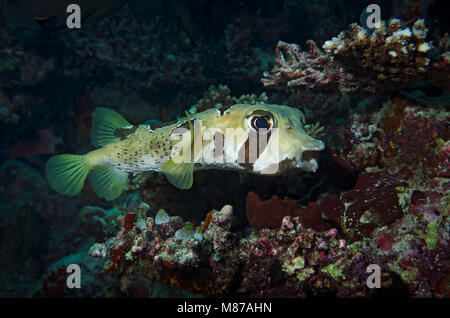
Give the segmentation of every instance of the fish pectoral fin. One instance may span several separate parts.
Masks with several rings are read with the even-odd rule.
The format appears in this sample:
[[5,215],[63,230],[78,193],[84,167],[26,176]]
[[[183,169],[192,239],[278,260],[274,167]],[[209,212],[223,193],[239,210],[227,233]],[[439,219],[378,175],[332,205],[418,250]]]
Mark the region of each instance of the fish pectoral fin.
[[113,200],[120,196],[124,189],[129,175],[125,172],[119,170],[112,166],[108,164],[101,164],[93,167],[88,176],[89,182],[92,188],[97,195],[104,198],[108,201]]
[[111,109],[99,107],[94,110],[92,117],[91,136],[91,141],[93,145],[97,147],[101,147],[106,145],[110,143],[116,142],[120,140],[115,134],[117,129],[126,128],[132,128],[133,126],[117,112]]
[[162,170],[169,182],[178,188],[183,190],[190,189],[193,183],[193,179],[194,163],[175,163],[172,158],[161,166]]
[[[191,188],[193,184],[193,180],[194,164],[192,161],[188,162],[184,162],[183,150],[177,156],[169,160],[163,164],[161,168],[169,182],[178,188],[182,190],[186,190]],[[191,143],[193,140],[193,135],[194,133],[193,126],[190,120],[188,111],[186,112],[187,120],[189,124],[191,136]]]

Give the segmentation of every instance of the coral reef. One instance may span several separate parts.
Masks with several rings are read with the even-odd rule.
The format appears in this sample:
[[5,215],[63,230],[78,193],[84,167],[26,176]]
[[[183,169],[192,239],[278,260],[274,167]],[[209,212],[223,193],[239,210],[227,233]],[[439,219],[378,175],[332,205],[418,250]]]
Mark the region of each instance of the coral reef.
[[293,90],[300,89],[312,89],[324,86],[333,85],[338,85],[341,91],[352,90],[347,88],[347,86],[351,87],[356,85],[356,82],[352,84],[353,80],[351,75],[346,75],[341,68],[335,66],[330,58],[320,50],[312,40],[307,41],[309,52],[301,51],[300,46],[279,41],[276,50],[276,64],[271,73],[265,72],[264,77],[261,81],[265,87],[286,87]]
[[[361,296],[367,296],[375,292],[366,287],[366,279],[362,269],[375,260],[377,256],[360,253],[364,245],[356,243],[347,245],[346,241],[338,237],[336,228],[326,232],[320,233],[304,228],[297,218],[285,217],[279,230],[266,230],[256,231],[247,238],[240,241],[240,249],[244,265],[242,282],[239,287],[238,292],[249,297],[306,297],[316,295],[329,295],[335,293],[338,297]],[[389,285],[389,278],[384,278],[383,285]]]
[[[149,214],[149,206],[136,200],[122,207],[122,212],[118,219],[122,229],[104,243],[95,243],[89,251],[92,256],[106,258],[105,270],[120,279],[122,292],[138,291],[139,296],[148,296],[151,292],[149,281],[157,281],[180,287],[189,291],[206,295],[226,294],[232,291],[247,297],[303,297],[326,294],[334,294],[340,297],[368,296],[377,293],[375,289],[368,288],[366,284],[367,275],[365,269],[370,264],[378,264],[382,270],[382,287],[387,288],[395,286],[398,275],[413,296],[445,296],[448,291],[441,286],[449,267],[444,255],[450,238],[445,234],[449,216],[445,214],[432,220],[427,220],[414,213],[402,218],[402,210],[399,204],[395,187],[387,175],[377,173],[361,177],[356,188],[342,196],[342,200],[353,202],[341,216],[348,227],[330,228],[319,232],[305,227],[301,216],[284,216],[277,228],[254,230],[246,238],[230,231],[233,208],[226,206],[220,211],[214,210],[208,213],[201,225],[196,227],[176,216],[170,216],[163,210]],[[391,196],[390,201],[394,210],[384,209],[384,202],[371,196],[374,190],[379,191],[381,197]],[[336,218],[330,214],[335,197],[322,200],[320,206],[323,211],[328,211],[328,217]],[[355,240],[345,232],[352,227],[358,233],[366,233]],[[370,197],[370,202],[354,200],[360,195]],[[423,267],[413,268],[414,260],[420,260]],[[353,213],[369,208],[363,215]],[[281,202],[283,206],[295,202]],[[269,203],[271,207],[280,203]],[[369,222],[376,222],[376,228]]]
[[281,201],[276,195],[266,201],[261,201],[257,194],[253,192],[249,192],[247,196],[247,203],[246,212],[248,220],[251,226],[256,229],[269,228],[279,228],[282,221],[285,216],[298,217],[302,225],[306,228],[311,228],[319,232],[329,228],[321,217],[321,212],[316,203],[312,202],[307,207],[303,207],[295,201],[286,197]]
[[403,28],[401,20],[395,19],[390,19],[387,28],[382,21],[375,27],[375,31],[371,35],[362,27],[356,24],[351,24],[349,27],[350,32],[342,32],[336,37],[324,43],[323,48],[329,55],[334,57],[335,60],[340,61],[345,65],[352,65],[352,69],[356,76],[364,72],[374,72],[381,85],[383,81],[396,84],[405,87],[411,85],[411,81],[418,81],[423,78],[423,75],[430,64],[430,60],[427,56],[427,52],[433,47],[430,43],[425,41],[427,34],[427,30],[423,19],[417,20],[411,28],[407,27]]
[[396,97],[391,101],[386,102],[381,110],[372,113],[370,117],[364,119],[358,115],[352,115],[351,124],[345,131],[342,149],[332,147],[331,152],[341,168],[352,171],[359,171],[374,167],[384,168],[393,175],[404,168],[414,168],[418,175],[440,176],[444,177],[448,175],[448,166],[445,160],[445,155],[442,149],[445,149],[445,142],[450,138],[450,131],[445,123],[449,120],[448,112],[438,107],[421,108],[409,105],[407,101]]
[[[138,201],[134,201],[130,210],[130,203],[122,207],[124,214],[118,218],[123,228],[113,237],[104,243],[97,243],[92,246],[89,253],[95,257],[104,257],[108,260],[105,265],[106,272],[120,277],[122,291],[127,292],[129,288],[136,288],[141,285],[140,293],[151,293],[144,289],[145,283],[139,283],[145,280],[153,280],[177,286],[196,293],[213,294],[220,292],[230,285],[237,269],[237,254],[230,247],[237,244],[235,235],[229,231],[231,225],[232,211],[231,206],[226,206],[220,211],[211,211],[201,226],[195,227],[190,223],[177,216],[171,217],[164,210],[160,210],[152,217],[148,205]],[[141,272],[142,278],[136,277],[136,271]],[[186,271],[191,274],[186,277]]]
[[[265,72],[261,81],[265,87],[286,88],[294,90],[336,87],[341,92],[352,92],[358,89],[373,93],[393,89],[391,83],[396,83],[396,88],[403,87],[409,87],[421,80],[432,78],[433,83],[440,83],[435,77],[440,77],[442,82],[448,82],[448,72],[436,75],[437,71],[447,67],[448,48],[441,44],[439,57],[432,60],[427,53],[434,48],[431,42],[427,42],[427,29],[423,19],[418,19],[411,28],[404,25],[397,19],[391,19],[387,27],[383,21],[376,26],[375,31],[371,34],[364,28],[355,23],[351,24],[348,31],[344,31],[331,40],[325,41],[322,47],[325,52],[322,52],[312,40],[307,41],[309,52],[302,51],[298,45],[279,42],[276,49],[276,64],[270,73]],[[445,43],[446,35],[439,42]]]

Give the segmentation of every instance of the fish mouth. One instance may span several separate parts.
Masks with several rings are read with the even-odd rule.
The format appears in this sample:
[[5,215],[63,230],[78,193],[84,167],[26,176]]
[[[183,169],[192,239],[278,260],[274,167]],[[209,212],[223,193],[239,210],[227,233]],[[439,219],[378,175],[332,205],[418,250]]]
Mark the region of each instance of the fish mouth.
[[325,148],[325,144],[323,142],[319,142],[315,148],[315,149],[303,151],[300,156],[300,159],[295,162],[294,164],[296,168],[299,168],[305,171],[316,172],[318,168],[318,159],[321,151]]
[[296,168],[303,169],[301,170],[307,171],[316,172],[318,168],[318,164],[317,160],[319,153],[319,151],[305,151],[302,155],[301,159],[296,161],[294,164]]

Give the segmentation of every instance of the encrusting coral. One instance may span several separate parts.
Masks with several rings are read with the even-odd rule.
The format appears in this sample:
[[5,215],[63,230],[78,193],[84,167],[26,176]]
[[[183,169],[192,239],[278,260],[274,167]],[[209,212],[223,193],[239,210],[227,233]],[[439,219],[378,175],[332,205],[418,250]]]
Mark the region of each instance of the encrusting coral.
[[432,78],[434,82],[439,82],[436,77],[449,78],[448,72],[444,72],[439,76],[434,72],[449,67],[445,62],[448,55],[447,46],[440,44],[438,57],[432,59],[429,53],[435,48],[431,42],[427,41],[427,30],[424,19],[417,19],[411,28],[404,25],[397,19],[391,19],[386,27],[385,21],[377,24],[375,30],[371,34],[364,28],[355,23],[351,24],[348,31],[343,31],[336,37],[323,43],[323,53],[312,40],[307,41],[309,52],[302,51],[298,45],[279,42],[276,49],[276,64],[270,74],[266,72],[261,80],[265,87],[283,88],[292,90],[313,89],[328,87],[337,87],[341,93],[352,92],[358,89],[374,93],[393,89],[392,83],[395,83],[395,89],[409,87],[421,80]]
[[427,34],[427,30],[423,19],[418,19],[411,28],[407,27],[402,28],[401,20],[393,19],[389,21],[387,28],[383,21],[377,24],[373,33],[369,34],[367,30],[356,24],[351,24],[349,27],[350,32],[342,32],[336,37],[324,43],[323,48],[330,56],[346,65],[352,65],[352,69],[355,73],[371,71],[375,73],[378,80],[382,81],[398,83],[404,87],[410,84],[412,79],[414,81],[420,80],[430,64],[430,60],[427,56],[427,52],[433,47],[430,43],[425,41]]
[[[147,296],[151,293],[152,282],[156,281],[179,287],[197,294],[215,295],[233,292],[246,297],[304,297],[326,293],[334,293],[340,297],[368,296],[378,292],[366,286],[367,273],[365,269],[370,264],[378,264],[382,270],[382,287],[387,288],[393,286],[397,276],[414,296],[442,295],[446,290],[439,287],[448,269],[448,264],[445,260],[445,252],[449,239],[445,233],[446,215],[429,219],[421,218],[421,209],[427,209],[429,203],[419,199],[428,195],[415,195],[414,203],[416,211],[402,217],[402,210],[397,199],[396,184],[390,183],[393,179],[385,173],[363,174],[358,186],[341,197],[335,196],[324,198],[320,203],[320,209],[327,211],[345,209],[344,201],[347,205],[347,215],[342,211],[336,214],[328,212],[326,218],[342,221],[342,226],[335,227],[329,226],[318,231],[313,229],[317,224],[305,222],[305,216],[286,216],[278,219],[279,225],[272,229],[262,228],[246,236],[232,231],[233,210],[232,206],[224,206],[220,211],[212,210],[198,227],[177,216],[169,216],[164,210],[152,211],[148,205],[131,196],[121,207],[116,219],[121,229],[103,243],[95,243],[90,250],[91,256],[105,258],[105,271],[121,282],[122,292]],[[384,211],[384,200],[377,199],[378,203],[372,206],[372,187],[381,191],[380,197],[388,196],[394,210]],[[413,260],[420,261],[422,267],[414,268]],[[366,198],[365,203],[354,200],[361,195]],[[353,238],[345,232],[349,230],[355,231]],[[369,209],[367,213],[353,213]]]
[[276,48],[276,64],[271,72],[272,74],[265,72],[264,76],[261,80],[264,86],[268,87],[287,88],[291,90],[320,88],[328,85],[345,84],[347,83],[340,80],[345,76],[341,69],[335,67],[331,59],[318,48],[314,41],[310,40],[306,42],[310,51],[301,51],[300,45],[286,43],[282,41],[279,41]]

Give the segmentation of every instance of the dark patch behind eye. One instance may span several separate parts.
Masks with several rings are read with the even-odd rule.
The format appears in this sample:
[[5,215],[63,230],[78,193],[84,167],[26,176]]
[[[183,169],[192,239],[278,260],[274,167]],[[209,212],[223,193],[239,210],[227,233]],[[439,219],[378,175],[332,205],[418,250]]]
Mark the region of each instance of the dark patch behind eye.
[[[239,150],[239,152],[243,152],[243,153],[245,157],[245,162],[243,163],[239,163],[239,165],[244,167],[247,168],[253,169],[254,161],[252,160],[258,160],[260,156],[264,151],[268,144],[269,144],[271,135],[271,131],[269,131],[261,136],[261,138],[266,138],[266,142],[263,146],[263,148],[260,148],[259,140],[260,134],[258,133],[253,132],[249,132],[249,137]],[[256,158],[251,158],[250,153],[250,134],[252,134],[254,139],[255,141],[256,139]]]

